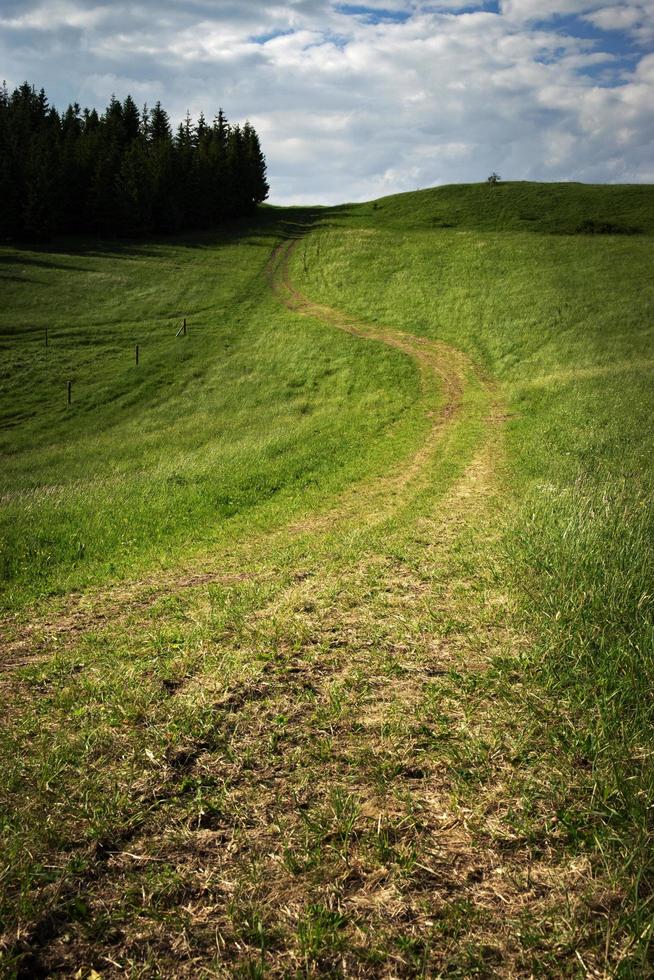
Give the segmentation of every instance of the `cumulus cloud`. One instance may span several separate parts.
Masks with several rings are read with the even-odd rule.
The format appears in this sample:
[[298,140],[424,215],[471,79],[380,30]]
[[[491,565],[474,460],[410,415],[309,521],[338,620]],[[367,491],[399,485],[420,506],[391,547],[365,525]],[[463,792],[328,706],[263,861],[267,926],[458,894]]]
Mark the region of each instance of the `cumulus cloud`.
[[604,31],[619,31],[624,32],[637,44],[642,46],[651,45],[654,41],[654,0],[643,0],[639,3],[628,3],[610,6],[603,6],[599,9],[586,15],[585,20]]
[[581,15],[605,5],[605,0],[548,0],[545,4],[540,0],[502,0],[501,7],[502,13],[512,20],[525,21],[544,21],[567,15]]
[[[121,98],[130,91],[139,101],[160,99],[177,120],[187,111],[212,116],[222,104],[233,120],[249,117],[260,132],[268,159],[273,201],[290,202],[356,200],[437,183],[483,179],[494,169],[506,178],[648,181],[653,179],[654,57],[642,48],[652,23],[653,0],[607,4],[606,0],[551,0],[544,15],[542,0],[504,0],[500,7],[491,2],[372,0],[357,4],[311,0],[238,0],[142,0],[104,4],[84,0],[4,0],[0,15],[0,51],[10,85],[27,79],[45,87],[57,105],[73,100],[103,107],[113,92]],[[575,32],[575,22],[589,29]]]
[[643,14],[643,9],[635,6],[615,6],[611,7],[603,7],[593,13],[587,15],[585,19],[604,30],[624,30],[632,28],[641,21]]

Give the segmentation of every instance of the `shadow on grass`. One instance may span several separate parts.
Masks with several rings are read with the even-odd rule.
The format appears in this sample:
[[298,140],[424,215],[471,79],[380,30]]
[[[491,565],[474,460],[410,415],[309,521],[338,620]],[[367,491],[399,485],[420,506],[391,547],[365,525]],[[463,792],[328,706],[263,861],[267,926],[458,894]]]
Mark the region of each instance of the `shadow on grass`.
[[[55,256],[86,257],[109,257],[115,259],[157,258],[168,248],[209,249],[221,244],[233,244],[240,241],[259,247],[262,239],[270,239],[271,247],[275,240],[301,237],[314,227],[325,224],[328,219],[337,215],[346,216],[352,212],[346,205],[337,207],[303,207],[285,208],[273,206],[262,206],[252,216],[228,222],[216,228],[166,235],[162,234],[140,238],[122,239],[82,236],[60,236],[48,242],[33,243],[16,241],[5,246],[10,252],[0,248],[0,273],[4,267],[19,266],[70,271],[89,272],[87,268],[56,260]],[[11,277],[19,282],[29,281],[22,277]],[[246,241],[256,237],[257,241]]]

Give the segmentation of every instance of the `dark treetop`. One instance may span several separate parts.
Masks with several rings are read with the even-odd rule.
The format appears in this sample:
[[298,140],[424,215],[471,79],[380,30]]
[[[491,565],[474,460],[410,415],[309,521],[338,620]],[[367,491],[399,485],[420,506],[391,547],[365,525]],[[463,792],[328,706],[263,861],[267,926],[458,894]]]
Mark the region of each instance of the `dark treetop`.
[[256,131],[250,124],[230,126],[221,109],[211,125],[201,115],[196,124],[188,116],[173,135],[168,115],[158,101],[155,108],[139,110],[130,95],[122,103],[114,97],[102,115],[74,104],[62,114],[50,107],[43,88],[39,93],[26,82],[10,94],[4,85],[0,91],[0,238],[44,239],[55,233],[90,232],[124,236],[210,227],[225,220],[248,213],[268,196],[265,161]]

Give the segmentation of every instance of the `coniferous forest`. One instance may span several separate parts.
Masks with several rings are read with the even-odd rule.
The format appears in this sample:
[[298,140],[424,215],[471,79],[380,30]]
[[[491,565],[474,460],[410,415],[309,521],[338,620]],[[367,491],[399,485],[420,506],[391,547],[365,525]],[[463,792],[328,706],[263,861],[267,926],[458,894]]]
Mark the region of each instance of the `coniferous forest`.
[[137,236],[152,232],[165,233],[209,227],[245,214],[267,198],[266,164],[255,129],[249,124],[231,126],[221,109],[211,124],[201,115],[195,124],[188,114],[174,134],[168,114],[160,104],[139,109],[129,94],[122,103],[113,96],[103,115],[73,103],[62,115],[50,105],[43,89],[38,92],[26,82],[10,94],[5,84],[0,91],[0,236],[4,239],[19,238],[43,240],[56,233],[95,233],[120,236]]

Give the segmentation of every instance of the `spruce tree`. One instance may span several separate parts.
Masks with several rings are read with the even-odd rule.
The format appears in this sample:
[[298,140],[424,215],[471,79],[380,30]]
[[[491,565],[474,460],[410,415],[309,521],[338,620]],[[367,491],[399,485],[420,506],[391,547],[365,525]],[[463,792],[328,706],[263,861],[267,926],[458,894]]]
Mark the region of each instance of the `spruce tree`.
[[122,112],[124,135],[128,144],[131,144],[140,135],[141,121],[139,111],[132,97],[128,94],[123,103]]
[[152,143],[171,142],[172,135],[169,117],[167,113],[162,107],[158,100],[150,115],[149,138]]
[[261,203],[267,199],[269,191],[269,186],[266,179],[266,164],[257,133],[247,121],[243,129],[244,151],[243,165],[245,172],[245,179],[250,207]]
[[196,126],[194,143],[197,147],[205,137],[208,132],[209,128],[206,122],[203,112],[200,112]]

